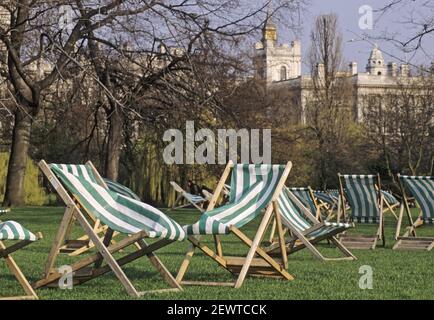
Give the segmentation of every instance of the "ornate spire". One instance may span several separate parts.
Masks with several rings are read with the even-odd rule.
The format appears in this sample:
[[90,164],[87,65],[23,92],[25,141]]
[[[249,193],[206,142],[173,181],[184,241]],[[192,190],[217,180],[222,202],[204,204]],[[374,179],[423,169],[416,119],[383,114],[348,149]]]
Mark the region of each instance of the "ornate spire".
[[375,44],[375,45],[371,52],[366,68],[367,72],[368,72],[373,75],[385,75],[386,71],[386,67],[384,59],[381,50],[379,49],[377,44]]
[[273,43],[277,41],[277,28],[275,24],[273,23],[272,18],[272,1],[270,0],[270,1],[267,6],[267,15],[265,23],[263,30],[263,42],[265,43],[268,41],[272,41]]

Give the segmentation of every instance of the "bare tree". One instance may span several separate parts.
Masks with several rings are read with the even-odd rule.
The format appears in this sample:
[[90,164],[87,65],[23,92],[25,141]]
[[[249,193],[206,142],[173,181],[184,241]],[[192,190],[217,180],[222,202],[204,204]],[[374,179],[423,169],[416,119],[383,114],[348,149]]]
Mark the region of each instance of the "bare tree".
[[396,88],[390,89],[384,95],[365,97],[366,105],[365,115],[367,128],[366,132],[368,140],[372,143],[373,147],[381,150],[381,154],[390,177],[394,180],[394,173],[399,172],[413,175],[422,174],[430,174],[432,169],[432,162],[434,146],[434,80],[432,75],[422,74],[419,77],[401,79]]
[[[188,58],[195,49],[200,41],[206,41],[205,34],[218,34],[230,43],[256,30],[263,22],[268,1],[253,5],[236,0],[218,1],[199,1],[174,3],[170,1],[103,0],[99,1],[75,0],[37,1],[23,0],[10,0],[0,5],[11,17],[9,25],[0,24],[0,41],[5,45],[7,55],[3,56],[2,75],[7,80],[16,101],[14,112],[14,125],[5,198],[5,205],[17,205],[23,203],[23,182],[33,123],[33,119],[38,116],[42,107],[41,96],[55,84],[71,75],[67,70],[78,67],[85,72],[80,59],[91,59],[96,74],[88,75],[100,86],[97,90],[105,93],[110,124],[106,164],[106,173],[113,178],[117,177],[120,142],[119,128],[124,110],[137,112],[131,108],[137,96],[141,96],[180,62],[188,65]],[[156,49],[160,43],[166,48],[178,46],[183,49],[184,54],[174,58],[161,68],[156,68],[152,61],[147,67],[143,61],[144,55],[152,60],[159,56]],[[126,76],[121,63],[110,65],[113,59],[106,59],[106,53],[112,50],[113,56],[132,57]],[[278,8],[300,3],[294,0],[282,1]],[[137,67],[133,77],[130,71],[133,64]],[[132,49],[126,49],[122,45],[126,41]],[[121,83],[121,89],[114,89],[115,83]]]
[[349,143],[349,133],[354,120],[352,112],[352,83],[346,72],[341,72],[343,66],[342,49],[342,37],[338,25],[338,19],[335,14],[317,16],[315,26],[311,34],[311,46],[309,54],[309,60],[311,68],[311,81],[305,107],[307,135],[312,144],[312,157],[315,161],[316,174],[320,188],[325,188],[330,182],[330,178],[336,176],[338,168],[345,169],[345,161],[350,162],[349,154],[345,149]]
[[431,43],[434,35],[434,4],[432,1],[422,0],[390,0],[390,1],[376,9],[376,12],[380,14],[378,20],[387,17],[392,14],[399,13],[401,18],[396,22],[403,25],[407,31],[405,35],[398,31],[394,32],[389,29],[383,32],[378,38],[391,42],[397,46],[398,48],[407,52],[413,52],[419,50],[423,50],[427,55],[429,51],[424,48],[427,43]]

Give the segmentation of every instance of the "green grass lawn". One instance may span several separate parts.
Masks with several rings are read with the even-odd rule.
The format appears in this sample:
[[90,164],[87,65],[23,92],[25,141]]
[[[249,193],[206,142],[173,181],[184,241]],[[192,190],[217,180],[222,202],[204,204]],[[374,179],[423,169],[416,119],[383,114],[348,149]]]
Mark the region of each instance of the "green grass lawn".
[[[406,251],[392,251],[396,220],[389,215],[386,220],[386,248],[379,247],[375,250],[352,250],[357,257],[357,261],[322,262],[315,259],[306,249],[290,256],[288,270],[296,279],[290,282],[282,280],[247,278],[241,290],[228,287],[202,287],[194,286],[185,287],[185,292],[147,295],[142,299],[333,299],[434,299],[434,282],[432,278],[434,267],[434,252]],[[36,281],[41,277],[44,264],[61,218],[63,214],[63,208],[53,207],[19,208],[3,217],[3,220],[17,220],[33,232],[42,231],[44,239],[14,254],[16,260],[30,281]],[[111,272],[110,273],[70,290],[50,289],[41,289],[37,291],[41,299],[131,299]],[[145,257],[123,268],[140,291],[158,289],[167,287]],[[232,276],[198,251],[184,280],[231,281]],[[157,253],[169,270],[176,274],[188,245],[187,241],[173,244],[161,250]],[[10,275],[3,260],[0,264],[0,296],[13,295],[23,295],[21,289]],[[246,254],[246,247],[232,236],[222,237],[224,252],[229,255]],[[373,290],[361,290],[358,285],[360,276],[359,269],[363,264],[373,267]],[[199,216],[197,211],[187,209],[167,213],[181,224],[193,223]],[[360,225],[351,233],[374,233],[377,227],[366,225]],[[336,256],[338,250],[323,243],[320,249],[327,256]],[[56,266],[70,263],[75,260],[62,253]],[[419,235],[433,236],[434,229],[429,227],[421,227]],[[253,235],[258,222],[253,222],[244,229],[249,236]],[[77,224],[76,235],[81,232]],[[212,242],[212,236],[207,241]]]

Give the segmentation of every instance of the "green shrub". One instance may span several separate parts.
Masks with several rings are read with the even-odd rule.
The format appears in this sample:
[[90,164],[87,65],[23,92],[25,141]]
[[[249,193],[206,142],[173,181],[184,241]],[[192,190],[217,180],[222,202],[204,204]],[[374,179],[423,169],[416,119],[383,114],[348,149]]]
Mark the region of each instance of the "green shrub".
[[[49,194],[47,194],[42,186],[42,178],[39,169],[35,163],[29,158],[27,162],[25,180],[24,179],[25,200],[25,204],[28,205],[41,206],[50,203],[50,198]],[[5,152],[0,152],[0,201],[2,202],[4,197],[8,164],[9,154]]]

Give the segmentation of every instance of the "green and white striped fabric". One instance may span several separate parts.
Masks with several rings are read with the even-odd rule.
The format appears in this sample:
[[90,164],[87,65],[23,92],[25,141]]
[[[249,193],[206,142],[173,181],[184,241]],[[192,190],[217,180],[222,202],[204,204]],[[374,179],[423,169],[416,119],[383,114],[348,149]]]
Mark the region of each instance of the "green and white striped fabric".
[[232,170],[230,190],[230,198],[229,202],[234,203],[236,202],[245,194],[258,182],[263,181],[265,185],[264,188],[269,189],[269,187],[275,187],[276,180],[281,176],[285,168],[285,165],[264,165],[242,164],[236,164]]
[[428,224],[434,224],[434,176],[398,176],[401,180],[414,197],[421,209],[424,222]]
[[282,222],[287,227],[296,229],[307,237],[312,238],[320,237],[328,234],[335,233],[337,229],[342,229],[342,231],[351,227],[351,225],[347,223],[340,223],[324,222],[323,226],[310,232],[306,232],[306,230],[314,226],[314,223],[303,214],[302,209],[299,205],[292,200],[289,194],[291,191],[285,188],[280,195],[278,200],[279,208],[281,214]]
[[51,169],[52,168],[57,168],[74,175],[78,177],[94,183],[98,183],[97,179],[95,177],[92,169],[90,165],[85,164],[85,165],[63,164],[50,164]]
[[106,178],[104,178],[105,183],[106,183],[108,188],[112,191],[130,198],[141,201],[140,200],[140,198],[129,188],[119,183]]
[[7,221],[5,222],[0,222],[0,240],[19,240],[36,241],[37,237],[31,232],[18,223],[14,221]]
[[53,172],[60,180],[67,190],[77,198],[85,209],[99,219],[113,230],[125,234],[133,234],[142,231],[146,231],[151,238],[163,238],[173,240],[183,240],[185,237],[185,233],[181,226],[158,209],[139,201],[109,190],[95,183],[64,170],[58,166],[51,166]]
[[375,183],[376,175],[343,175],[345,183],[345,196],[351,208],[351,213],[352,219],[360,223],[379,223],[380,219],[380,211],[378,198],[378,194],[375,187]]
[[392,205],[399,204],[399,202],[396,198],[391,192],[383,190],[381,190],[382,195],[389,205]]
[[229,202],[225,205],[204,213],[201,217],[199,221],[191,225],[183,226],[188,234],[200,235],[209,234],[229,234],[231,225],[239,228],[245,225],[257,217],[261,212],[270,202],[276,187],[286,167],[282,165],[258,165],[236,164],[233,169],[231,179],[231,192]]
[[331,195],[324,191],[314,191],[314,195],[318,198],[317,199],[321,200],[330,205],[336,205],[338,202],[338,198]]
[[311,212],[315,215],[316,215],[316,211],[317,209],[311,196],[311,194],[309,188],[297,187],[299,188],[290,188],[290,190],[306,207],[310,209]]
[[[98,183],[97,179],[95,178],[93,170],[91,166],[86,164],[85,165],[63,164],[50,164],[50,168],[56,167],[61,169],[78,177],[86,180],[91,182]],[[109,179],[104,179],[105,182],[110,190],[128,197],[138,200],[140,199],[132,190],[125,186]]]

